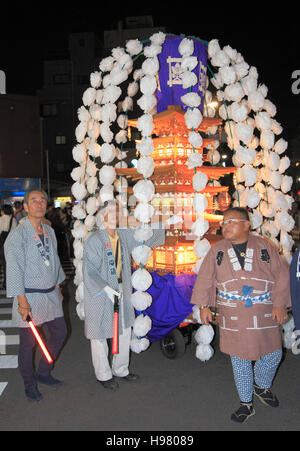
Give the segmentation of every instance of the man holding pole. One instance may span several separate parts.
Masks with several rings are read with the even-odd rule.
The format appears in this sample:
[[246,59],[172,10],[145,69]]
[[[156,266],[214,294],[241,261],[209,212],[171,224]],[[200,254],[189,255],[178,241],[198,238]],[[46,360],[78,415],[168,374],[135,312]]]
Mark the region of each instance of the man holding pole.
[[57,243],[53,229],[42,222],[46,211],[47,203],[47,195],[43,190],[35,189],[26,192],[24,199],[24,208],[28,215],[25,222],[12,231],[5,242],[5,255],[7,263],[7,297],[14,297],[12,316],[13,321],[20,331],[19,361],[19,367],[25,386],[25,393],[29,401],[40,401],[42,397],[37,387],[37,382],[51,386],[56,387],[62,383],[50,375],[53,365],[42,355],[36,375],[34,376],[32,358],[36,340],[29,326],[29,319],[37,326],[45,324],[50,334],[47,344],[47,348],[54,361],[57,357],[65,340],[67,331],[62,308],[62,296],[60,285],[65,277],[57,252]]
[[[85,329],[86,336],[91,342],[92,360],[97,380],[107,389],[116,390],[119,385],[114,376],[130,382],[138,380],[138,375],[129,372],[129,357],[130,351],[131,329],[135,319],[135,312],[130,300],[132,291],[131,278],[131,249],[141,244],[134,239],[134,228],[117,228],[119,223],[119,204],[114,201],[106,201],[99,214],[101,225],[100,229],[92,234],[84,243],[83,269],[84,291]],[[109,365],[107,339],[113,338],[114,307],[117,300],[119,313],[119,352],[113,355],[112,366]],[[161,223],[161,229],[153,229],[153,237],[144,243],[151,248],[164,243],[165,239],[165,231]]]
[[[231,357],[234,377],[240,400],[240,408],[230,416],[233,421],[242,423],[255,414],[252,399],[254,394],[261,402],[270,407],[278,407],[279,401],[271,391],[272,382],[282,357],[282,344],[279,326],[287,320],[286,307],[290,306],[290,295],[288,267],[272,244],[265,239],[249,233],[250,225],[247,209],[236,207],[225,211],[221,225],[224,239],[213,246],[205,258],[198,274],[190,303],[199,305],[202,322],[207,325],[214,320],[210,307],[217,306],[219,314],[220,340],[220,350]],[[253,374],[252,361],[255,361]]]

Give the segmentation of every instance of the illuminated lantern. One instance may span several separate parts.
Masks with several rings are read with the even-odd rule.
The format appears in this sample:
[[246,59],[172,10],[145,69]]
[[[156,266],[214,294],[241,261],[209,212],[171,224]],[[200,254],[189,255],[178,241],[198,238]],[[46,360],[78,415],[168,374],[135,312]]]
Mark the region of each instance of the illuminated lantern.
[[[185,121],[184,112],[180,106],[169,106],[166,111],[153,115],[151,146],[153,146],[153,151],[151,155],[155,164],[154,172],[147,180],[152,182],[155,187],[156,194],[150,203],[155,209],[155,222],[161,221],[162,217],[177,215],[183,219],[182,228],[176,229],[172,226],[166,231],[166,241],[164,246],[159,246],[154,249],[146,266],[147,270],[177,275],[182,274],[193,274],[197,259],[193,245],[194,239],[190,235],[191,226],[196,219],[195,204],[200,208],[202,204],[206,206],[204,218],[209,224],[218,223],[222,220],[222,215],[212,214],[219,206],[213,201],[218,192],[228,196],[228,187],[220,185],[217,181],[226,174],[235,172],[235,168],[226,167],[205,166],[197,167],[196,173],[205,175],[205,180],[211,180],[200,193],[205,196],[205,202],[199,198],[194,200],[195,192],[193,185],[193,179],[195,175],[195,169],[188,167],[186,163],[198,158],[206,162],[207,156],[203,154],[203,147],[213,146],[215,140],[207,137],[202,139],[201,146],[194,151],[193,147],[189,140],[189,132]],[[223,123],[220,118],[209,118],[205,117],[195,131],[206,134],[208,128],[219,126]],[[135,180],[143,179],[143,175],[138,173],[136,168],[116,168],[117,175],[124,175]],[[142,140],[137,142],[137,149],[141,149],[142,156],[147,154],[146,144]],[[137,120],[128,120],[127,122],[131,129],[141,127]],[[212,242],[218,239],[218,235],[208,235],[208,240]],[[128,188],[128,193],[131,194],[133,188]]]

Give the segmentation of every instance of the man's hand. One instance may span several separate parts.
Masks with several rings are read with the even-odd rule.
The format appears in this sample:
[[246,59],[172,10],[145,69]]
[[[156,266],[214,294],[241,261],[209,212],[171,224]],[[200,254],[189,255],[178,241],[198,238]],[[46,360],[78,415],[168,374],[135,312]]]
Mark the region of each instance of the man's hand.
[[209,325],[210,322],[213,322],[213,315],[209,307],[204,307],[206,308],[200,308],[200,316],[201,320],[204,325]]
[[60,285],[56,285],[57,288],[60,296],[61,301],[63,301],[63,296]]
[[284,324],[288,318],[287,312],[285,307],[274,307],[272,311],[272,319],[278,323],[276,324]]
[[29,315],[32,320],[32,314],[30,305],[27,300],[25,295],[21,295],[23,296],[18,296],[18,312],[20,315],[23,321],[26,322],[26,319],[28,315]]
[[116,292],[115,290],[108,286],[105,286],[103,289],[113,304],[114,304],[114,296],[116,296],[120,297],[120,293]]

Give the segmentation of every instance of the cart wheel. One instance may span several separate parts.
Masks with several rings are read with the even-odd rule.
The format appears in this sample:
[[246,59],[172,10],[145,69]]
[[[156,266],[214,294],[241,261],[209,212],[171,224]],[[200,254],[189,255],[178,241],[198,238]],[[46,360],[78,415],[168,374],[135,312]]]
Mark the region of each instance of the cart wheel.
[[165,337],[160,341],[160,344],[161,350],[163,354],[166,358],[173,359],[181,357],[185,352],[185,343],[184,338],[180,331],[178,329],[174,329]]

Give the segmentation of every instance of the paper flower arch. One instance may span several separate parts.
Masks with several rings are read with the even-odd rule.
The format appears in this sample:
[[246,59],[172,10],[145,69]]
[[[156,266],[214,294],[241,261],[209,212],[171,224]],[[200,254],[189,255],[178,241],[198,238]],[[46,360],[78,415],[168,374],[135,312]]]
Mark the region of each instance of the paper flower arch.
[[[151,319],[142,313],[152,302],[152,298],[146,291],[152,283],[152,276],[144,267],[150,256],[150,249],[143,243],[152,236],[150,222],[155,210],[151,204],[156,188],[150,179],[154,169],[152,132],[154,127],[152,113],[157,103],[155,93],[157,86],[156,76],[159,70],[159,56],[167,35],[159,31],[142,43],[138,39],[128,41],[125,48],[114,48],[110,56],[101,60],[98,71],[92,73],[90,77],[91,86],[83,93],[83,105],[78,110],[79,123],[75,131],[77,144],[73,149],[73,158],[78,164],[71,173],[73,179],[72,194],[78,202],[71,211],[76,220],[72,232],[74,239],[76,299],[78,316],[84,320],[82,266],[83,242],[96,227],[96,214],[99,208],[99,196],[102,202],[113,199],[115,188],[118,192],[117,198],[126,206],[126,194],[127,182],[125,177],[117,178],[115,168],[125,167],[126,152],[122,149],[128,139],[127,128],[128,111],[132,109],[134,96],[140,93],[137,103],[143,112],[136,124],[143,137],[137,147],[140,157],[137,164],[137,171],[144,177],[134,186],[134,194],[138,201],[134,211],[134,217],[142,223],[135,233],[135,239],[142,244],[133,250],[132,257],[140,267],[132,274],[132,285],[135,290],[130,301],[139,313],[134,324],[131,349],[138,353],[148,348],[149,342],[146,336],[151,328]],[[223,119],[228,146],[233,152],[232,160],[237,169],[236,178],[237,182],[233,205],[249,207],[253,230],[269,238],[280,248],[286,259],[290,263],[293,243],[290,233],[294,226],[294,220],[289,214],[293,199],[289,194],[293,180],[285,172],[291,163],[287,156],[281,156],[287,148],[287,142],[282,138],[276,139],[282,132],[282,127],[275,119],[276,107],[267,97],[268,90],[265,85],[258,85],[258,74],[256,68],[248,65],[240,53],[228,46],[221,49],[218,40],[214,39],[208,43],[208,73],[219,103],[218,114]],[[195,171],[202,166],[202,155],[195,150],[202,146],[202,136],[196,131],[203,119],[203,114],[212,118],[216,113],[216,109],[209,106],[212,97],[207,76],[205,104],[202,115],[200,108],[201,97],[190,89],[198,82],[192,70],[199,64],[194,52],[193,38],[182,38],[178,49],[182,57],[181,63],[183,88],[188,92],[180,98],[186,107],[185,120],[189,132],[188,137],[193,149],[186,163],[189,168],[195,170],[193,180],[194,193],[193,204],[197,218],[192,227],[192,232],[196,237],[194,249],[199,260],[195,268],[197,273],[211,245],[203,236],[210,226],[203,214],[207,206],[206,198],[201,192],[209,182],[206,174]],[[212,357],[213,351],[209,344],[213,336],[209,328],[205,339],[200,341],[204,332],[199,333],[199,348],[196,354],[202,361]],[[212,165],[219,163],[218,140],[208,154]],[[142,54],[145,58],[140,69],[133,70],[134,61]],[[120,85],[129,78],[129,85],[123,98]],[[100,157],[102,165],[100,171],[94,160]],[[111,125],[117,125],[119,130],[114,136]],[[115,159],[119,160],[116,166],[111,165]],[[118,112],[117,104],[122,107]],[[209,130],[214,134],[217,130]]]

